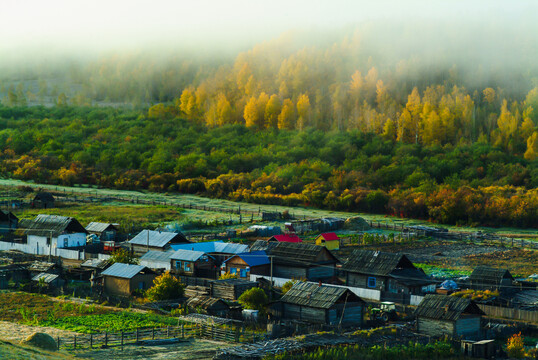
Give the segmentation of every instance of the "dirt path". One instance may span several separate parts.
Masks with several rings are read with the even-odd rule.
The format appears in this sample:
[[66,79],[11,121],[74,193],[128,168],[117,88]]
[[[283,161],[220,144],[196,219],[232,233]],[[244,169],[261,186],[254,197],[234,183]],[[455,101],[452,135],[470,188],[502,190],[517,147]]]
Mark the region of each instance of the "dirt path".
[[48,327],[44,327],[25,325],[4,321],[0,321],[0,339],[7,341],[18,342],[24,339],[35,332],[41,332],[49,334],[55,338],[59,336],[65,337],[66,336],[72,336],[76,334],[75,332]]

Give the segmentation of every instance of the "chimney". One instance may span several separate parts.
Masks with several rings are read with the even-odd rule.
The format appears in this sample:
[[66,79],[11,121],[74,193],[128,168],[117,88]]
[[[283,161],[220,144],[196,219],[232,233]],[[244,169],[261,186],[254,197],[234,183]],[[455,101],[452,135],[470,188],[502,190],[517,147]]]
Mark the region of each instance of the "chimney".
[[318,285],[318,287],[321,287],[322,286],[322,282],[323,281],[319,280]]

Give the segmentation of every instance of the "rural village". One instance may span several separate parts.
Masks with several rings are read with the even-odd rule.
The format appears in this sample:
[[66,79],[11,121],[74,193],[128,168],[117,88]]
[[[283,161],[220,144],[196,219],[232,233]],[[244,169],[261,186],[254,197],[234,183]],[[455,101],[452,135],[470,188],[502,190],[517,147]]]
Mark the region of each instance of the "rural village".
[[[503,350],[507,337],[524,335],[527,343],[538,333],[538,275],[529,272],[538,270],[513,261],[523,253],[532,262],[536,251],[534,241],[479,232],[466,232],[432,226],[408,225],[366,220],[358,216],[340,217],[319,217],[295,216],[288,211],[265,211],[260,207],[257,213],[246,210],[204,207],[205,213],[219,212],[234,214],[223,220],[221,230],[187,228],[125,226],[114,222],[83,222],[72,216],[55,215],[60,209],[64,215],[77,204],[123,202],[126,206],[151,208],[158,206],[193,208],[193,204],[158,203],[127,197],[95,196],[27,187],[5,191],[0,218],[0,302],[3,308],[2,320],[34,325],[33,331],[47,333],[53,328],[70,330],[53,334],[51,347],[77,353],[97,349],[116,349],[115,355],[127,348],[161,346],[194,339],[219,341],[219,346],[198,354],[196,358],[235,359],[263,358],[340,345],[393,348],[414,344],[435,349],[439,341],[448,344],[450,352],[478,358],[507,357]],[[107,328],[105,323],[86,324],[84,318],[115,315],[122,317],[122,326]],[[180,285],[178,292],[165,290],[173,282]],[[37,310],[36,298],[50,307]]]

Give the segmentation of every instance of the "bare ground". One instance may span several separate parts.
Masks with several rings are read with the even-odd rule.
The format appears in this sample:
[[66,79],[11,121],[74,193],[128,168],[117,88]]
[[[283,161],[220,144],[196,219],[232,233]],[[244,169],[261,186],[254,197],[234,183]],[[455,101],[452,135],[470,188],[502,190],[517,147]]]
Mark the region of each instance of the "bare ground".
[[0,321],[0,340],[15,342],[19,342],[35,332],[40,332],[48,334],[55,338],[59,336],[63,337],[68,336],[72,336],[76,334],[75,332],[64,330],[48,327],[24,325],[11,322],[4,321]]

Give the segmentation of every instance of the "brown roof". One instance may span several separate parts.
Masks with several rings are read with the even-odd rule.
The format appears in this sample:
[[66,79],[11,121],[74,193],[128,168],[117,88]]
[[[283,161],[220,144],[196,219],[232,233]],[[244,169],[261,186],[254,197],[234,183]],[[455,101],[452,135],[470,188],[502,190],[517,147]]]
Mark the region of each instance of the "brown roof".
[[201,308],[205,310],[211,309],[212,308],[216,306],[219,306],[228,308],[228,305],[221,299],[214,298],[203,296],[195,296],[197,297],[192,297],[188,299],[186,303],[189,307],[194,308],[200,307]]
[[418,316],[439,320],[444,320],[455,321],[459,319],[462,314],[469,314],[484,315],[483,311],[471,300],[469,299],[453,296],[427,294],[415,310],[415,315]]
[[348,289],[344,287],[339,287],[323,285],[319,286],[318,284],[302,282],[298,282],[279,300],[285,303],[300,305],[317,308],[327,309],[331,307],[340,300],[351,302],[363,302],[363,300],[354,294]]
[[55,215],[38,214],[34,220],[24,223],[27,235],[48,236],[52,235],[52,236],[56,237],[65,232],[74,233],[88,233],[85,229],[75,218]]
[[477,266],[473,271],[469,278],[469,279],[473,284],[492,285],[496,286],[500,285],[503,279],[509,279],[513,280],[513,277],[507,269],[502,269],[485,266]]
[[393,270],[405,268],[416,269],[410,260],[404,254],[382,252],[378,251],[362,250],[355,250],[350,256],[347,262],[343,266],[343,270],[365,274],[383,276],[388,276]]

